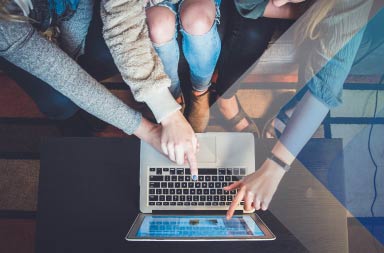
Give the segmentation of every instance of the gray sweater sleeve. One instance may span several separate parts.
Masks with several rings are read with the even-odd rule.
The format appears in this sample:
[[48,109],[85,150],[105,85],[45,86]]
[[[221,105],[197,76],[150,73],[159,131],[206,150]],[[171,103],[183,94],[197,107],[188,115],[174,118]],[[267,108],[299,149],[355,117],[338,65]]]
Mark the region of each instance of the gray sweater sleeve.
[[137,128],[141,121],[141,114],[133,110],[112,94],[83,70],[78,64],[54,44],[41,37],[30,24],[16,22],[0,21],[0,56],[42,80],[69,98],[81,108],[101,119],[119,128],[128,134],[132,134]]

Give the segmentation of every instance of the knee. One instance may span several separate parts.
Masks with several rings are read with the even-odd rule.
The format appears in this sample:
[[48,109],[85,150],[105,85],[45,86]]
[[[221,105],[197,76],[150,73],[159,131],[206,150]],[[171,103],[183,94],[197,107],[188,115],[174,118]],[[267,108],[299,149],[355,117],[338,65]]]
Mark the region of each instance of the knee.
[[42,101],[38,102],[38,106],[41,112],[49,118],[51,119],[60,120],[64,120],[69,118],[73,116],[79,109],[72,101],[63,95],[62,95],[58,93],[58,94],[51,95],[46,97],[47,98]]
[[169,41],[173,38],[175,33],[176,19],[175,15],[171,11],[165,7],[153,7],[146,10],[147,18],[147,23],[149,31],[150,38],[153,43],[159,44],[164,43]]
[[185,1],[182,6],[180,16],[182,26],[184,30],[188,33],[192,35],[202,35],[210,31],[214,23],[216,15],[216,7],[213,1],[207,0],[195,0],[193,1]]

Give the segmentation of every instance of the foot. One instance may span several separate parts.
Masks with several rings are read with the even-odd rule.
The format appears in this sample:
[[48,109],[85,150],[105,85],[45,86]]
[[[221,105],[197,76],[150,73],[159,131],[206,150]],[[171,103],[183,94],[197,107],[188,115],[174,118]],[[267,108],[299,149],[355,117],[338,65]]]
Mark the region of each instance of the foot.
[[204,132],[208,124],[210,115],[209,104],[209,90],[208,90],[200,92],[198,91],[192,91],[191,95],[190,104],[190,108],[188,117],[188,121],[189,121],[193,129],[196,133],[200,133]]
[[[235,96],[234,96],[228,99],[220,98],[219,97],[217,101],[219,108],[220,112],[221,112],[225,119],[229,120],[235,117],[239,112],[239,108],[237,100]],[[238,122],[234,127],[234,130],[240,132],[250,125],[246,118],[244,118]]]
[[291,117],[294,111],[295,107],[285,111],[285,119],[283,118],[279,118],[279,116],[274,117],[270,122],[268,126],[268,122],[267,124],[267,128],[266,128],[264,136],[267,138],[280,138],[281,135],[286,127],[286,125],[288,121]]

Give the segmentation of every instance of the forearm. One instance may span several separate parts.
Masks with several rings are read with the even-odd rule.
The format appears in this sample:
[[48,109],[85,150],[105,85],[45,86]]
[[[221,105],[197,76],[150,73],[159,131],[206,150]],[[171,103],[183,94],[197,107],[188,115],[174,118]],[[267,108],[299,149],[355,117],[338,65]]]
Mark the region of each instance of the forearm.
[[144,1],[136,0],[103,0],[101,4],[101,15],[103,23],[103,35],[118,68],[124,80],[130,87],[136,100],[147,103],[150,108],[159,122],[173,112],[177,111],[180,107],[173,98],[168,89],[170,85],[170,80],[165,73],[160,59],[155,52],[149,38],[144,7]]
[[[77,63],[55,45],[47,41],[39,35],[26,23],[19,23],[5,22],[0,24],[1,33],[0,38],[0,55],[9,61],[39,78],[70,99],[80,107],[99,118],[121,129],[128,134],[132,134],[137,128],[141,121],[141,114],[130,108],[112,94],[103,86],[86,73]],[[3,42],[8,41],[9,45]]]
[[275,155],[288,164],[291,164],[302,149],[316,131],[329,111],[329,108],[315,97],[308,91],[303,98],[298,104],[282,135],[277,143],[272,150]]

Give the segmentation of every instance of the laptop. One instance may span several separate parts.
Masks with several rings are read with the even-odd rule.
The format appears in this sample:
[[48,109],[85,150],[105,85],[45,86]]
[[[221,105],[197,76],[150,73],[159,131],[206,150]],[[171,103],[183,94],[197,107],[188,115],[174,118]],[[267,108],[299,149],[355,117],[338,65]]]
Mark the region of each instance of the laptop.
[[244,213],[241,202],[237,208],[237,212],[231,220],[226,220],[225,214],[235,196],[237,191],[224,191],[223,187],[227,186],[249,174],[255,171],[255,157],[254,136],[250,133],[220,133],[207,133],[197,134],[200,145],[200,150],[197,155],[199,173],[197,182],[192,180],[190,170],[187,165],[179,166],[169,160],[145,142],[141,142],[140,163],[140,211],[131,228],[126,236],[126,240],[133,241],[202,241],[233,240],[275,240],[275,236],[256,213]]

